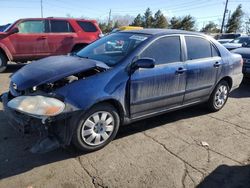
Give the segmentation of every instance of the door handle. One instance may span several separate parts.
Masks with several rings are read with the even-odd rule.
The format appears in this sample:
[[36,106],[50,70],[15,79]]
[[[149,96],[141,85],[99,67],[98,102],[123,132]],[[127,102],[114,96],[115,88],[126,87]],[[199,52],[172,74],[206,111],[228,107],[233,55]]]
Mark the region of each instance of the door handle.
[[216,68],[220,67],[221,63],[220,62],[216,62],[214,65],[215,69]]
[[46,36],[42,36],[37,39],[43,40],[48,38]]
[[182,67],[179,67],[177,71],[175,72],[178,74],[182,74],[188,70]]

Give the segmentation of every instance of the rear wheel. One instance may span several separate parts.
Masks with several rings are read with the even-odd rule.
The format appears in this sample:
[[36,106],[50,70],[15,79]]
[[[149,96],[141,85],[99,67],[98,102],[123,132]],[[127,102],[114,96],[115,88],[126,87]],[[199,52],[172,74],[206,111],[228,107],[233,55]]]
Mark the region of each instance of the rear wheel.
[[0,54],[0,73],[5,71],[5,70],[7,67],[7,58],[5,57],[6,56],[1,53]]
[[228,83],[224,80],[220,82],[219,83],[214,90],[210,97],[210,98],[208,102],[208,108],[213,112],[219,111],[219,110],[223,108],[227,101],[229,93],[230,88],[229,87]]
[[81,117],[76,130],[74,134],[72,139],[73,143],[77,148],[81,150],[91,152],[89,151],[94,151],[100,149],[105,146],[111,141],[114,139],[118,131],[120,122],[120,119],[116,109],[111,105],[107,103],[103,103],[95,106],[84,115]]

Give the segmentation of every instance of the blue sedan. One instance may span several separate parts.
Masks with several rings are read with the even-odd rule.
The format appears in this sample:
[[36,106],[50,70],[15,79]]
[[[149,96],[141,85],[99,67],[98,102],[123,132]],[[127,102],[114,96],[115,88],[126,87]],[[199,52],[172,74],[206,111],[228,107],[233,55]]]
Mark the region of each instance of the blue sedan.
[[242,69],[243,61],[240,55],[231,53],[215,40],[203,34],[176,30],[154,29],[143,29],[145,30],[117,32],[104,37],[91,44],[72,56],[53,56],[36,61],[23,67],[11,76],[10,91],[1,95],[1,99],[4,105],[4,109],[9,119],[11,125],[24,133],[31,133],[39,130],[42,137],[32,148],[32,152],[40,153],[49,151],[62,146],[66,146],[72,143],[81,150],[92,151],[102,148],[115,138],[120,125],[126,124],[196,104],[206,103],[209,109],[214,112],[223,108],[228,98],[229,92],[238,87],[243,79]]

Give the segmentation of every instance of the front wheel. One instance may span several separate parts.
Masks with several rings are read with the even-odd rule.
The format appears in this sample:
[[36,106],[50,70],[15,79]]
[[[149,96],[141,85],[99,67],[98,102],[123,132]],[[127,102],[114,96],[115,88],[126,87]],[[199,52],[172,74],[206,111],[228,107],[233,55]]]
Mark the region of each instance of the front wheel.
[[219,82],[219,83],[214,90],[210,97],[210,98],[208,102],[208,108],[213,112],[214,112],[218,111],[222,109],[226,103],[228,98],[230,88],[227,82],[223,80],[224,81]]
[[95,106],[84,115],[81,117],[74,134],[72,139],[73,143],[78,149],[89,152],[97,150],[102,148],[105,146],[114,139],[118,131],[120,123],[120,119],[116,109],[111,105],[107,103],[103,103]]

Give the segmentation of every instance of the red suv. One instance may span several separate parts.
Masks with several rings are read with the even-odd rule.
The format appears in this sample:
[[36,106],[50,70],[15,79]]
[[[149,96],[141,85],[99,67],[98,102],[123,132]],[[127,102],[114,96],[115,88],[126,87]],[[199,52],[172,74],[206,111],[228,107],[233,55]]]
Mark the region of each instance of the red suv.
[[100,37],[102,33],[95,20],[90,20],[67,18],[29,18],[25,19],[21,19],[17,21],[4,30],[4,32],[0,32],[0,72],[3,72],[5,69],[8,61],[25,62],[53,55],[61,55],[76,51],[77,51],[92,42],[96,40]]

